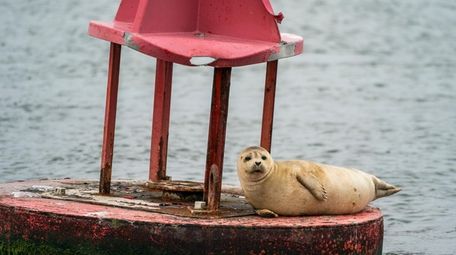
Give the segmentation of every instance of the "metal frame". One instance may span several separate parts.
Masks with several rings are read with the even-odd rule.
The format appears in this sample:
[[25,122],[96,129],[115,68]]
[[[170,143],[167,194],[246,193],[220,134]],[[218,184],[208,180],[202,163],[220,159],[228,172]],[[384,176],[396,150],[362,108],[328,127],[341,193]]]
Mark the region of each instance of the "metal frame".
[[[215,67],[214,72],[212,98],[209,127],[204,187],[204,199],[207,203],[209,211],[217,211],[220,205],[223,169],[223,164],[230,91],[231,67]],[[157,58],[155,85],[150,158],[149,181],[156,182],[169,179],[166,173],[171,99],[173,67],[173,63]],[[106,102],[102,154],[99,193],[106,195],[110,194],[115,127],[121,51],[121,44],[111,43],[110,51]],[[278,60],[267,62],[265,85],[262,125],[260,145],[269,151],[271,150],[275,96],[277,76]]]

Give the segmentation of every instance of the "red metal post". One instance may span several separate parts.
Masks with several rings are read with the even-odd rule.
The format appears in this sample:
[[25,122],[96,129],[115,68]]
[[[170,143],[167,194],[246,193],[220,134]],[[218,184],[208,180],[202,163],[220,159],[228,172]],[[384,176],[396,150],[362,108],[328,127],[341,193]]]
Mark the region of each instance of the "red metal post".
[[267,67],[265,85],[264,101],[263,110],[262,128],[261,137],[261,146],[270,152],[271,150],[271,146],[273,126],[274,106],[275,100],[276,84],[277,76],[278,60],[267,62]]
[[155,90],[154,99],[153,118],[152,129],[151,146],[150,159],[149,180],[156,181],[167,179],[166,174],[168,140],[170,116],[170,108],[172,85],[172,81],[173,63],[159,59],[157,59],[156,69]]
[[215,68],[214,74],[211,109],[208,138],[207,159],[206,163],[204,189],[204,199],[208,204],[208,209],[214,211],[218,209],[220,204],[221,189],[225,141],[226,128],[228,112],[229,96],[231,71],[231,67],[227,67],[225,68]]
[[210,211],[214,211],[218,210],[220,204],[221,190],[221,172],[216,165],[217,164],[213,164],[210,170],[208,182],[208,186],[207,199],[208,208]]
[[105,110],[104,129],[103,138],[102,153],[100,177],[99,192],[106,195],[110,193],[110,187],[112,171],[113,150],[114,144],[117,101],[119,75],[121,52],[121,45],[115,43],[111,43],[110,48],[109,66],[108,75],[107,89]]

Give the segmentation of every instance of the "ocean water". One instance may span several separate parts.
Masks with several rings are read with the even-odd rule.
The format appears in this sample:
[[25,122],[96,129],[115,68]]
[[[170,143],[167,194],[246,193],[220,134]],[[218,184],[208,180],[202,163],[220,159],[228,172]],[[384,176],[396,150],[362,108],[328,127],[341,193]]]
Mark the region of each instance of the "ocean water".
[[[273,8],[286,14],[280,31],[298,34],[305,38],[305,54],[279,62],[279,70],[272,154],[275,159],[304,159],[361,169],[403,188],[399,194],[372,202],[383,210],[385,223],[384,254],[456,254],[456,61],[456,2],[439,0],[371,0],[333,1],[314,0],[298,1],[272,0]],[[89,20],[112,20],[118,1],[0,0],[0,130],[0,182],[38,178],[98,178],[99,172],[107,62],[109,43],[88,37],[87,28]],[[123,49],[113,172],[113,178],[147,179],[148,169],[155,60],[127,48]],[[194,68],[175,65],[169,147],[168,172],[174,179],[202,180],[204,170],[211,91],[212,68]],[[246,146],[255,145],[259,142],[265,64],[233,69],[225,157],[224,184],[238,184],[235,168],[236,155]]]

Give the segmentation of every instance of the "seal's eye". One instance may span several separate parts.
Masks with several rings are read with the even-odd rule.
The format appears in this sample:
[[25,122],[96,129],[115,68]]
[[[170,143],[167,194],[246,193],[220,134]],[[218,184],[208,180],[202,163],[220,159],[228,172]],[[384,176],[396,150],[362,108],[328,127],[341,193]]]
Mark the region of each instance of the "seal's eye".
[[246,156],[245,159],[245,161],[250,161],[251,159],[251,157],[250,156]]
[[263,155],[262,158],[262,160],[266,160],[267,158],[267,157]]

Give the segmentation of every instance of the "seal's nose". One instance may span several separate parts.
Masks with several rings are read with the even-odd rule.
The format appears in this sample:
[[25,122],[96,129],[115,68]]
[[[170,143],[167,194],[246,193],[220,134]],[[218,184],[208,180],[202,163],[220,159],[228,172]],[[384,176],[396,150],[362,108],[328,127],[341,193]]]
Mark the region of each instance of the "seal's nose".
[[258,161],[257,161],[254,163],[258,166],[262,163]]

